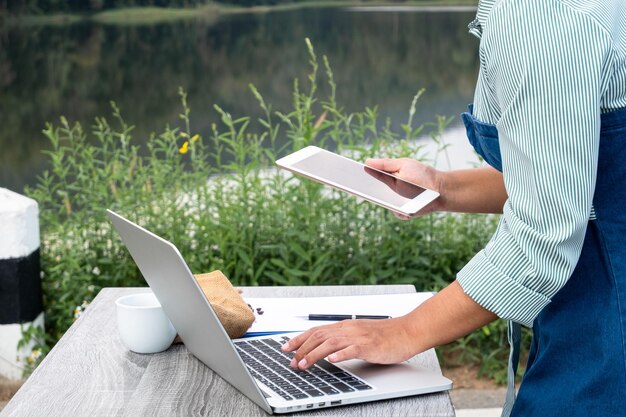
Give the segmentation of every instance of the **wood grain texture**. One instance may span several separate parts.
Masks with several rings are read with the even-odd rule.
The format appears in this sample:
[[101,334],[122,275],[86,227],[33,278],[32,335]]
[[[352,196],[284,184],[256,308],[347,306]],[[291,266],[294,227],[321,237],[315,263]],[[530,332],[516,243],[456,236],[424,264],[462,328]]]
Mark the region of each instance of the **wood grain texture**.
[[[266,416],[267,414],[190,354],[183,345],[175,345],[163,353],[143,355],[130,352],[122,344],[116,327],[115,300],[122,295],[146,291],[146,288],[107,288],[102,290],[83,314],[66,333],[0,414],[2,417],[25,416],[214,416]],[[298,413],[304,416],[386,417],[390,416],[443,417],[455,416],[448,392],[434,394]],[[354,295],[415,292],[413,286],[405,285],[386,286],[271,287],[243,287],[243,296],[258,297]],[[430,369],[439,370],[436,356],[432,350],[412,359]]]

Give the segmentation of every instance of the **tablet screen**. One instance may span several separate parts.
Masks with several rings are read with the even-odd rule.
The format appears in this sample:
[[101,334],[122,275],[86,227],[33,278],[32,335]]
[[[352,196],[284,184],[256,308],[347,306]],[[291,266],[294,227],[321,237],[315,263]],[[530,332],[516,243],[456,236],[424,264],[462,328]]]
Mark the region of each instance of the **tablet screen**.
[[368,196],[398,207],[401,207],[425,191],[425,189],[414,184],[404,181],[389,174],[371,168],[329,152],[318,152],[310,156],[292,164],[293,168],[316,176],[329,182],[339,185],[359,194]]

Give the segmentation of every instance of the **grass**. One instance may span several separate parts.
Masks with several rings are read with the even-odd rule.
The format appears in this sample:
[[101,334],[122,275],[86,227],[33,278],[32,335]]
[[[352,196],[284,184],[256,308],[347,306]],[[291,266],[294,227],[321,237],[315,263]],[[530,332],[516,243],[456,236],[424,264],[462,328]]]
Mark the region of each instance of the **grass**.
[[123,25],[148,25],[190,19],[197,19],[202,20],[211,19],[215,19],[219,11],[219,7],[215,5],[209,5],[196,8],[170,8],[148,7],[139,7],[109,10],[97,13],[89,18],[97,23]]
[[35,26],[64,26],[82,22],[86,19],[84,16],[78,14],[58,13],[47,15],[22,15],[20,16],[4,15],[0,18],[0,22],[8,26],[20,26],[24,27]]

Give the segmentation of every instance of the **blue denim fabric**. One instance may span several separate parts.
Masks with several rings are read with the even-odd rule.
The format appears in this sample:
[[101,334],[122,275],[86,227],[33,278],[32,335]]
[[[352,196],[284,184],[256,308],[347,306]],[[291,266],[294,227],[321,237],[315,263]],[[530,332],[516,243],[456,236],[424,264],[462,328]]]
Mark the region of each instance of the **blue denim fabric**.
[[[569,417],[626,416],[626,147],[626,108],[601,115],[601,127],[597,181],[593,202],[597,219],[589,222],[581,255],[573,274],[566,284],[543,310],[534,322],[532,343],[526,371],[511,416],[565,416]],[[471,111],[463,115],[470,141],[476,150],[494,168],[501,170],[501,161],[495,126],[482,123],[472,116]]]
[[497,129],[495,125],[481,122],[473,116],[473,105],[469,104],[467,112],[460,114],[466,128],[468,138],[471,144],[479,155],[490,165],[502,173],[502,163],[499,145]]

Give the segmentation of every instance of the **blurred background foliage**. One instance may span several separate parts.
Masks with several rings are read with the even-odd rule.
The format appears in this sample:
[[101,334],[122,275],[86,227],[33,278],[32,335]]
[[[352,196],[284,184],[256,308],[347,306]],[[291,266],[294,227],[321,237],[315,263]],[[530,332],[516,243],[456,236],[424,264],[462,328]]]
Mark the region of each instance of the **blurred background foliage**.
[[[161,7],[192,7],[216,2],[207,0],[0,0],[0,8],[12,13],[41,13],[64,12],[77,12],[98,11],[117,8],[136,7],[152,6]],[[239,0],[233,0],[232,3],[238,3]],[[274,0],[273,3],[279,2],[282,0]],[[239,3],[246,3],[245,0]],[[266,2],[270,5],[270,0]]]
[[[273,161],[281,155],[312,144],[335,149],[358,160],[373,156],[421,158],[423,143],[415,140],[416,133],[426,131],[445,154],[445,145],[438,140],[451,119],[439,118],[436,122],[419,127],[409,120],[398,132],[387,122],[381,125],[376,107],[347,113],[337,101],[336,82],[328,62],[319,63],[310,45],[307,50],[310,73],[300,81],[297,77],[291,88],[292,108],[276,112],[252,84],[249,99],[259,108],[261,116],[234,115],[216,105],[213,109],[220,121],[212,124],[209,134],[199,134],[194,128],[185,90],[178,91],[182,105],[176,124],[167,125],[141,145],[133,139],[134,127],[126,122],[115,103],[110,118],[98,117],[90,130],[62,118],[59,125],[46,125],[45,134],[52,144],[48,155],[51,167],[26,194],[39,201],[41,213],[43,282],[48,346],[53,345],[102,287],[137,286],[146,284],[105,215],[104,208],[112,208],[176,244],[195,273],[220,269],[237,285],[413,284],[418,291],[437,291],[453,280],[456,272],[487,242],[495,227],[497,216],[446,214],[433,214],[410,221],[400,221],[382,208],[273,168]],[[505,323],[498,321],[440,350],[443,359],[453,364],[476,363],[489,376],[504,380],[507,351]],[[328,93],[320,95],[320,78]]]
[[[0,147],[0,183],[19,192],[25,184],[34,184],[37,177],[49,164],[40,151],[51,146],[40,130],[46,121],[57,121],[60,114],[89,127],[95,117],[109,112],[108,101],[114,98],[126,117],[136,125],[134,136],[137,143],[144,143],[157,126],[177,122],[177,111],[174,107],[177,87],[184,86],[191,107],[204,113],[190,122],[194,131],[208,136],[212,123],[219,121],[218,115],[206,110],[215,102],[231,113],[259,117],[261,111],[249,98],[247,83],[254,83],[277,110],[287,111],[291,105],[291,80],[305,73],[308,59],[300,41],[309,36],[318,50],[327,55],[336,70],[337,98],[346,111],[356,111],[366,106],[380,108],[379,124],[389,117],[396,129],[405,118],[407,104],[418,87],[427,89],[415,114],[417,124],[432,120],[435,114],[458,115],[472,99],[478,68],[477,41],[466,31],[473,14],[469,12],[427,13],[351,13],[338,8],[323,8],[260,14],[239,14],[223,16],[216,20],[181,21],[164,24],[130,25],[81,23],[77,24],[0,27]],[[326,95],[328,86],[320,85],[320,91]]]
[[[414,284],[418,291],[438,290],[453,280],[457,272],[490,237],[498,217],[477,215],[435,214],[403,223],[381,208],[272,169],[275,158],[311,143],[337,150],[360,160],[373,155],[421,157],[424,140],[415,140],[416,132],[427,132],[445,154],[441,136],[451,119],[440,117],[432,124],[433,114],[456,114],[471,100],[478,66],[477,42],[467,34],[466,24],[473,18],[473,12],[411,13],[349,13],[339,8],[295,9],[279,13],[225,13],[230,6],[287,5],[306,2],[248,0],[216,2],[195,0],[0,0],[0,147],[0,182],[19,189],[30,183],[25,192],[39,201],[41,209],[43,279],[46,309],[46,335],[33,328],[23,329],[27,339],[39,339],[36,365],[103,287],[146,285],[103,213],[109,206],[177,244],[194,272],[222,269],[235,285]],[[497,321],[437,351],[447,365],[479,364],[482,373],[504,383],[508,350],[505,323]],[[57,12],[100,17],[92,20],[22,20],[3,25],[5,15],[49,15]],[[336,75],[297,41],[307,37],[332,60]],[[425,87],[410,125],[403,125],[412,94],[419,87]],[[154,10],[192,10],[169,22]],[[143,11],[132,19],[105,14],[121,9]],[[443,0],[407,3],[473,4],[473,0]],[[66,116],[40,133],[44,120],[58,120],[59,113]],[[182,109],[171,104],[181,99]],[[113,96],[118,104],[106,104]]]
[[[126,8],[145,7],[190,8],[207,5],[218,4],[247,7],[252,6],[271,6],[302,3],[331,3],[312,0],[0,0],[0,10],[4,10],[10,13],[42,13],[97,12],[105,10]],[[362,0],[360,1],[343,1],[343,3],[356,3],[369,4],[392,3],[398,4],[407,3],[419,3],[421,1],[389,0]],[[467,4],[468,0],[425,0],[420,3],[445,3]]]

